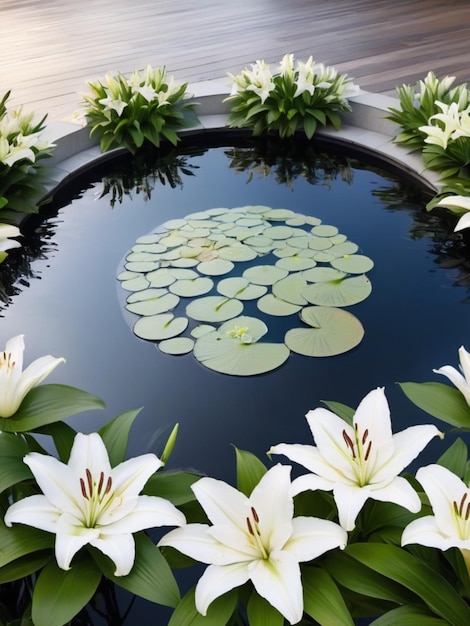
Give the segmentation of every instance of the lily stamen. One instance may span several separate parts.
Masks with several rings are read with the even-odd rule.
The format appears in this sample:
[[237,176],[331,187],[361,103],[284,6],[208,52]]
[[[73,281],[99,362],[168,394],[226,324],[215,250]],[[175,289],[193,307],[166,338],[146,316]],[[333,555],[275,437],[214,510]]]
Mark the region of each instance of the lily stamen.
[[347,446],[351,449],[352,456],[355,460],[356,456],[354,446],[354,444],[352,440],[347,433],[345,429],[344,429],[342,433],[342,434]]
[[249,517],[246,517],[246,521],[249,534],[253,537],[254,543],[256,547],[259,551],[261,555],[261,558],[265,559],[265,560],[269,558],[268,554],[264,546],[261,538],[261,534],[259,526],[259,517],[255,508],[251,506],[251,510],[253,525],[251,522]]

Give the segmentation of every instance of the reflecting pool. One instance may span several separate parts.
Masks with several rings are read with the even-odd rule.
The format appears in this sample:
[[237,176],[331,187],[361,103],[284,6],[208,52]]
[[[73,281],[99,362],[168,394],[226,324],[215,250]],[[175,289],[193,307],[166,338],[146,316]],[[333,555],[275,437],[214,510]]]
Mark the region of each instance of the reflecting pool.
[[[425,213],[426,194],[396,174],[343,148],[314,144],[278,145],[274,142],[254,144],[244,138],[231,137],[184,147],[163,156],[147,155],[139,159],[119,158],[88,173],[62,192],[29,222],[25,250],[13,251],[0,269],[1,289],[4,302],[0,324],[3,342],[15,334],[25,333],[27,363],[44,354],[66,357],[66,364],[57,368],[47,381],[73,385],[100,396],[108,406],[104,412],[75,416],[69,423],[78,430],[93,431],[122,411],[143,406],[132,432],[130,453],[159,452],[176,421],[181,425],[177,443],[168,467],[189,467],[233,483],[235,475],[234,446],[250,450],[262,458],[271,445],[281,442],[311,442],[304,415],[325,400],[335,400],[355,407],[366,393],[377,386],[385,386],[395,432],[411,424],[427,423],[430,419],[406,399],[395,382],[440,380],[431,370],[446,364],[456,364],[459,345],[470,345],[470,253],[463,235],[453,233],[453,220],[445,213]],[[355,348],[331,357],[309,357],[293,352],[283,364],[272,371],[252,376],[231,376],[205,367],[190,353],[178,356],[162,353],[155,342],[137,338],[122,308],[126,295],[117,277],[135,241],[166,222],[217,208],[231,209],[249,206],[265,206],[319,218],[322,224],[331,224],[358,245],[360,253],[373,260],[373,268],[366,272],[373,289],[367,298],[345,309],[360,319],[365,335]],[[287,319],[272,317],[272,332],[282,334]],[[425,454],[434,461],[441,442],[430,445]],[[292,326],[298,325],[298,313],[292,314]]]

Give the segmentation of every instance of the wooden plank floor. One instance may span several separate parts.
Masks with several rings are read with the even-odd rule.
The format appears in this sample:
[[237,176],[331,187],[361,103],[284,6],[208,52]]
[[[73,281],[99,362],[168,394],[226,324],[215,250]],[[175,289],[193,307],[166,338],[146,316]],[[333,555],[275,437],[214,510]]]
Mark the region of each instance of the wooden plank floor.
[[397,85],[416,81],[432,69],[440,76],[447,74],[456,76],[459,82],[470,82],[470,1],[463,0],[197,0],[57,0],[0,0],[0,95],[8,89],[12,90],[11,104],[24,104],[54,119],[69,119],[79,104],[79,93],[86,89],[85,82],[116,70],[127,73],[147,65],[164,65],[176,78],[193,81],[224,77],[227,71],[236,72],[260,57],[275,64],[285,52],[293,52],[297,58],[306,59],[309,55],[350,75],[363,89],[393,95]]

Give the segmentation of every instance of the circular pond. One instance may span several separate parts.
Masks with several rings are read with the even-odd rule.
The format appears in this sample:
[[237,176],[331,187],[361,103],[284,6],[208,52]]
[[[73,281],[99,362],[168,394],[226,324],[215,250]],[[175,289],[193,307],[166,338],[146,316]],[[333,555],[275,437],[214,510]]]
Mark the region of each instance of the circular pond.
[[[189,467],[233,483],[235,474],[234,447],[250,450],[262,458],[271,445],[281,442],[311,442],[304,415],[327,399],[355,407],[370,389],[384,385],[390,403],[394,432],[430,419],[407,401],[395,382],[437,380],[431,369],[456,362],[458,347],[469,343],[469,250],[461,235],[452,234],[453,222],[445,213],[425,214],[427,197],[413,185],[369,160],[367,165],[356,154],[311,143],[281,144],[229,138],[157,155],[116,159],[82,178],[56,197],[39,218],[30,219],[25,250],[13,251],[0,269],[4,302],[1,323],[3,341],[17,334],[26,334],[26,363],[43,354],[66,357],[65,362],[47,380],[76,386],[102,397],[106,411],[74,417],[70,422],[76,430],[93,431],[122,411],[143,406],[131,434],[130,455],[151,451],[158,454],[176,421],[181,427],[169,467]],[[327,308],[330,314],[352,317],[359,334],[339,349],[320,354],[308,346],[315,323],[308,311],[314,307]],[[280,347],[263,359],[261,367],[233,370],[228,364],[264,343]],[[179,332],[153,334],[141,329],[144,318],[164,316],[159,328],[176,319],[186,320]],[[226,316],[211,318],[207,309],[220,311],[229,299],[240,303]],[[236,297],[247,286],[265,286],[248,299]],[[168,340],[183,334],[187,347],[168,348]],[[329,248],[349,244],[338,257],[326,254]],[[198,328],[209,325],[215,348]],[[228,353],[219,354],[220,344],[229,342]],[[239,241],[234,249],[227,245],[227,237]],[[171,274],[172,290],[161,274]],[[429,447],[430,458],[435,458],[436,443]],[[357,331],[345,328],[347,340]],[[276,299],[287,305],[279,313]],[[296,329],[311,334],[294,336]],[[317,277],[326,270],[327,281]],[[266,325],[260,335],[258,323]]]

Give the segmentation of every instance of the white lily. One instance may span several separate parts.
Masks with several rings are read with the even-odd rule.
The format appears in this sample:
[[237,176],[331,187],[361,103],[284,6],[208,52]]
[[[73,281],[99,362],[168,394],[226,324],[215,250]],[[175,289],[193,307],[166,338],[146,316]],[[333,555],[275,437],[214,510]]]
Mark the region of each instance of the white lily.
[[157,93],[153,87],[153,86],[149,84],[145,84],[144,86],[138,88],[137,91],[139,93],[144,97],[147,102],[151,102],[156,99],[158,94]]
[[368,498],[399,504],[413,512],[418,512],[421,506],[419,497],[406,479],[398,475],[421,451],[433,437],[442,435],[434,425],[412,426],[392,436],[389,407],[382,387],[370,392],[360,403],[354,416],[352,427],[331,411],[321,408],[309,411],[306,417],[317,446],[294,444],[279,444],[271,448],[269,453],[282,454],[306,467],[312,473],[300,477],[293,481],[293,494],[308,490],[332,490],[337,507],[340,525],[348,531],[354,529],[356,517]]
[[447,365],[437,369],[433,369],[434,374],[435,373],[441,374],[447,377],[463,395],[468,405],[470,406],[470,353],[466,351],[462,345],[458,351],[460,363],[460,372],[454,367]]
[[436,205],[444,207],[455,213],[459,214],[466,211],[460,218],[454,229],[455,232],[470,227],[470,196],[455,195],[446,197],[439,201]]
[[154,496],[138,495],[151,475],[162,466],[162,462],[152,453],[130,459],[111,469],[107,451],[99,433],[87,435],[78,433],[74,440],[68,464],[63,463],[52,457],[33,452],[26,455],[23,461],[28,465],[44,495],[29,496],[11,505],[5,514],[5,524],[21,523],[56,534],[55,549],[56,559],[60,568],[68,570],[74,555],[84,546],[88,544],[95,547],[109,557],[116,565],[115,576],[126,576],[134,565],[135,547],[132,533],[148,528],[164,525],[180,525],[185,523],[185,516],[167,500]]
[[418,518],[409,524],[403,531],[401,545],[416,544],[437,548],[444,551],[452,547],[458,548],[464,551],[470,550],[470,489],[461,479],[445,467],[435,464],[418,469],[416,477],[423,487],[429,499],[434,514]]
[[251,580],[258,594],[263,597],[283,615],[292,625],[301,620],[303,612],[302,588],[299,562],[312,560],[327,551],[339,547],[343,548],[347,541],[347,534],[340,526],[330,521],[307,517],[293,517],[293,500],[291,492],[290,467],[278,464],[269,470],[254,489],[249,498],[226,483],[210,478],[202,478],[191,487],[213,525],[193,524],[171,531],[160,540],[158,546],[171,546],[199,561],[210,565],[197,583],[195,599],[197,610],[204,615],[212,601],[226,592]]
[[98,102],[104,106],[106,110],[110,111],[113,110],[117,113],[119,117],[121,116],[123,111],[128,105],[127,103],[120,99],[115,99],[109,96],[98,101]]
[[20,405],[27,393],[45,379],[59,363],[65,362],[65,358],[55,358],[49,355],[38,358],[23,371],[24,335],[18,335],[7,341],[4,351],[0,355],[0,417],[7,418],[12,416],[19,409]]
[[0,253],[13,248],[21,247],[21,243],[15,240],[10,238],[14,237],[20,237],[21,235],[20,229],[17,227],[12,225],[0,223]]

